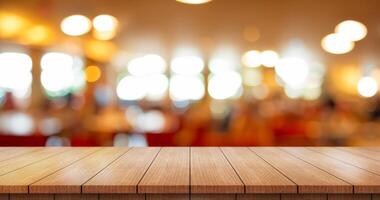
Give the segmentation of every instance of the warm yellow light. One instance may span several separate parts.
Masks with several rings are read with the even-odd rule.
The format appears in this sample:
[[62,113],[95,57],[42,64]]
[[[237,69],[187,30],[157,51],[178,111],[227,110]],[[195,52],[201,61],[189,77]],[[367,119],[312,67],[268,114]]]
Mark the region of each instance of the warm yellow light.
[[97,61],[104,62],[108,61],[113,57],[117,50],[117,48],[115,44],[111,42],[107,41],[90,40],[85,43],[84,48],[86,56],[92,59]]
[[279,55],[274,51],[270,50],[265,50],[267,51],[263,51],[260,56],[261,64],[264,66],[269,67],[273,67],[277,64],[279,59]]
[[354,47],[354,42],[349,40],[344,36],[337,33],[332,33],[334,34],[330,34],[323,38],[321,42],[322,48],[326,51],[333,54],[344,54],[350,52]]
[[52,40],[53,35],[50,29],[47,27],[43,25],[39,25],[31,28],[26,31],[25,32],[22,36],[20,40],[21,43],[32,45],[45,45],[49,44]]
[[27,24],[25,20],[21,17],[17,15],[10,13],[0,13],[0,37],[6,37],[4,38],[13,37],[17,35],[24,29]]
[[213,0],[175,0],[182,3],[191,4],[202,4],[207,3]]
[[91,21],[86,17],[82,15],[71,15],[73,16],[66,17],[61,23],[61,30],[66,34],[72,36],[78,36],[83,35],[89,32],[91,28]]
[[115,37],[117,28],[118,26],[118,20],[114,17],[110,15],[99,15],[93,19],[94,32],[93,33],[95,38],[99,39],[100,40],[109,40]]
[[255,50],[252,50],[247,52],[243,55],[242,60],[243,64],[247,66],[248,67],[259,67],[261,64],[260,52]]
[[87,82],[96,82],[101,76],[101,71],[99,67],[97,66],[88,66],[85,70],[86,78]]
[[354,41],[358,41],[364,38],[367,34],[367,29],[365,25],[357,21],[351,20],[346,20],[337,25],[335,29],[335,32],[343,36],[349,40]]

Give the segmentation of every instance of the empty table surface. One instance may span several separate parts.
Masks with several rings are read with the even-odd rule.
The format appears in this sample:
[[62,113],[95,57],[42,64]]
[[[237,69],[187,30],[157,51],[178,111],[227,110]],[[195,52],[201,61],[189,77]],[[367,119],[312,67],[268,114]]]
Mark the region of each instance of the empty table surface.
[[380,148],[374,147],[357,148],[353,147],[163,147],[129,148],[105,147],[51,148],[8,148],[0,148],[0,199],[81,199],[190,199],[228,199],[238,199],[242,200],[255,199],[307,199],[380,199],[380,164]]

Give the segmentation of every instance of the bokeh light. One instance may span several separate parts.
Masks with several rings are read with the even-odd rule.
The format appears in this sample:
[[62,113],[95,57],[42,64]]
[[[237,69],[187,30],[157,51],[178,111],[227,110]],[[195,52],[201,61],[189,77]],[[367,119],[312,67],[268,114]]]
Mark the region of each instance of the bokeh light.
[[203,77],[199,75],[199,76],[177,75],[175,75],[171,77],[170,82],[170,96],[172,100],[177,101],[194,100],[198,100],[202,99],[205,94],[205,87]]
[[202,4],[207,3],[213,0],[176,0],[176,1],[187,4]]
[[188,75],[192,75],[196,74],[201,73],[204,68],[204,64],[205,65],[203,61],[200,57],[194,56],[180,56],[182,57],[177,57],[172,60],[171,65],[171,69],[175,74]]
[[9,38],[9,37],[13,37],[21,33],[26,27],[28,23],[27,22],[24,18],[15,14],[6,12],[0,12],[0,37]]
[[139,77],[129,76],[125,76],[124,78],[120,80],[117,86],[116,91],[117,96],[122,100],[134,101],[143,99],[146,94],[146,91],[144,87],[144,81],[143,79]]
[[91,65],[93,66],[88,66],[85,70],[86,78],[87,82],[96,82],[100,78],[102,73],[100,68],[97,66]]
[[29,45],[47,45],[51,43],[53,39],[54,35],[48,26],[42,25],[38,25],[33,27],[32,27],[24,32],[21,36],[20,41],[21,43]]
[[83,71],[83,63],[80,58],[72,56],[68,54],[59,52],[50,52],[43,55],[41,61],[41,66],[42,70],[41,75],[41,83],[45,90],[51,95],[56,96],[60,96],[65,94],[70,91],[78,89],[84,86],[85,82],[85,75]]
[[347,20],[338,24],[335,29],[335,32],[349,40],[354,41],[358,41],[364,39],[367,34],[367,29],[365,25],[357,21],[351,20]]
[[374,78],[373,77],[365,76],[367,77],[362,77],[359,81],[357,87],[357,89],[360,95],[367,98],[370,97],[375,96],[378,91],[378,84]]
[[166,63],[164,59],[160,56],[155,54],[149,54],[144,56],[135,58],[131,60],[128,64],[128,72],[133,75],[136,76],[144,76],[154,74],[164,73],[166,70]]
[[27,54],[15,52],[5,52],[0,54],[0,88],[2,88],[12,92],[20,92],[25,94],[30,87],[32,82],[32,76],[31,72],[32,68],[32,59]]
[[61,30],[66,34],[72,36],[78,36],[83,35],[89,32],[91,28],[91,21],[86,17],[82,15],[73,15],[63,19],[61,23]]
[[261,66],[261,54],[260,52],[255,50],[253,50],[246,52],[242,57],[242,62],[245,66],[255,68],[253,67],[257,67]]
[[209,79],[208,91],[211,97],[218,100],[222,100],[231,98],[235,98],[239,96],[242,88],[242,80],[241,76],[238,72],[232,71],[226,71],[224,72],[219,73],[215,74],[212,74]]
[[276,73],[285,83],[294,88],[300,87],[305,81],[308,75],[309,71],[309,67],[307,63],[307,62],[300,58],[294,57],[288,57],[280,60],[278,64],[276,65],[275,70]]
[[99,15],[93,19],[94,35],[95,38],[101,40],[109,40],[115,37],[117,30],[118,24],[118,20],[114,17],[110,15]]
[[167,77],[165,75],[161,74],[154,74],[156,75],[151,75],[144,77],[144,83],[143,87],[146,88],[146,92],[145,96],[147,100],[155,101],[160,100],[162,100],[165,96],[169,86],[169,81]]
[[279,56],[275,51],[271,50],[266,50],[262,52],[261,51],[260,57],[261,65],[268,67],[273,67],[278,63],[279,57]]
[[323,49],[328,52],[334,54],[344,54],[349,52],[353,49],[355,45],[353,41],[351,41],[343,35],[336,33],[332,33],[334,34],[330,34],[323,38],[321,44]]

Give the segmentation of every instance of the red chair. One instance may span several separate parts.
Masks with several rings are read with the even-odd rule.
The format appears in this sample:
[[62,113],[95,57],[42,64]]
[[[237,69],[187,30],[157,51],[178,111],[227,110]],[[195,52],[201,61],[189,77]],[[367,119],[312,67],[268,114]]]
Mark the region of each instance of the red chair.
[[30,147],[37,146],[45,146],[47,139],[47,137],[46,136],[38,135],[20,136],[8,135],[0,135],[0,146],[26,146]]

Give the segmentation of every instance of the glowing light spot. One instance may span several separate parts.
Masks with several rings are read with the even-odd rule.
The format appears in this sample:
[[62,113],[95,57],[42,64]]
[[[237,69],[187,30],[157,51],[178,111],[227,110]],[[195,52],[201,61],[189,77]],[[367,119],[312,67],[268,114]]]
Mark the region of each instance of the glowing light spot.
[[168,79],[165,75],[161,74],[156,74],[158,75],[153,75],[147,76],[143,78],[144,80],[146,91],[146,98],[149,100],[154,100],[152,101],[159,100],[160,100],[164,98],[168,89],[169,85],[169,83]]
[[239,96],[241,91],[242,85],[242,79],[239,73],[234,71],[225,71],[227,72],[223,72],[211,75],[209,80],[208,91],[211,97],[218,100],[222,100],[231,98],[235,98]]
[[2,12],[0,14],[0,37],[8,38],[9,37],[13,37],[19,34],[24,30],[27,25],[27,23],[23,17],[19,16],[12,13]]
[[118,20],[114,17],[110,15],[99,15],[93,19],[94,33],[94,37],[100,40],[109,40],[113,38],[116,34],[118,25]]
[[192,75],[196,74],[201,73],[204,68],[204,64],[203,60],[199,57],[193,56],[183,56],[175,58],[174,58],[171,63],[171,69],[174,73],[184,75]]
[[91,21],[86,17],[82,15],[71,15],[73,16],[66,17],[61,23],[61,30],[66,34],[72,36],[78,36],[83,35],[89,32],[91,28]]
[[358,41],[364,38],[367,34],[367,29],[365,25],[357,21],[351,20],[346,20],[337,25],[335,29],[335,32],[343,36],[349,40],[354,41]]
[[4,88],[14,92],[18,91],[24,93],[26,93],[30,86],[32,81],[32,76],[31,72],[32,66],[32,59],[28,55],[23,53],[9,52],[0,53],[0,64],[1,62],[0,71],[0,88]]
[[309,73],[309,67],[307,63],[302,59],[295,57],[287,57],[289,58],[284,58],[279,61],[278,65],[276,65],[275,70],[276,73],[285,83],[294,88],[299,88],[305,81]]
[[255,86],[259,85],[262,81],[263,77],[262,72],[261,73],[260,69],[250,68],[248,69],[243,71],[243,74],[244,84],[248,86]]
[[85,55],[90,58],[97,61],[104,62],[110,61],[117,52],[117,46],[113,43],[109,41],[89,40],[91,41],[87,41],[84,46]]
[[340,34],[334,33],[335,34],[330,34],[323,38],[321,44],[323,49],[328,52],[334,54],[344,54],[349,52],[353,49],[355,44],[344,36]]
[[46,45],[51,43],[53,39],[53,34],[51,30],[46,26],[42,25],[37,25],[39,26],[35,26],[26,31],[25,32],[20,39],[21,43],[32,45]]
[[153,54],[149,54],[144,56],[136,58],[132,60],[128,63],[128,69],[129,73],[135,76],[143,76],[162,73],[166,71],[166,63],[164,59],[161,56]]
[[260,55],[260,60],[262,65],[268,67],[273,67],[277,64],[279,59],[279,55],[274,51],[270,50],[265,50],[267,51],[263,51]]
[[378,91],[378,84],[374,78],[368,76],[366,77],[362,77],[359,81],[357,87],[357,89],[360,95],[367,98],[369,97],[373,97]]
[[199,76],[197,76],[175,75],[171,77],[170,82],[170,97],[175,101],[196,100],[202,99],[205,94],[205,87],[203,79],[203,77]]
[[207,3],[213,0],[176,0],[176,1],[187,4],[202,4]]
[[95,66],[89,66],[85,69],[86,79],[89,82],[95,82],[100,79],[102,72],[101,74],[101,69],[99,67]]
[[255,50],[252,50],[247,52],[243,54],[242,60],[243,64],[247,66],[248,67],[252,67],[252,68],[261,66],[261,59],[260,52]]
[[121,79],[117,86],[116,91],[117,96],[121,99],[124,100],[134,101],[143,99],[146,94],[146,89],[144,86],[144,81],[142,78],[131,76],[126,76],[122,79]]

